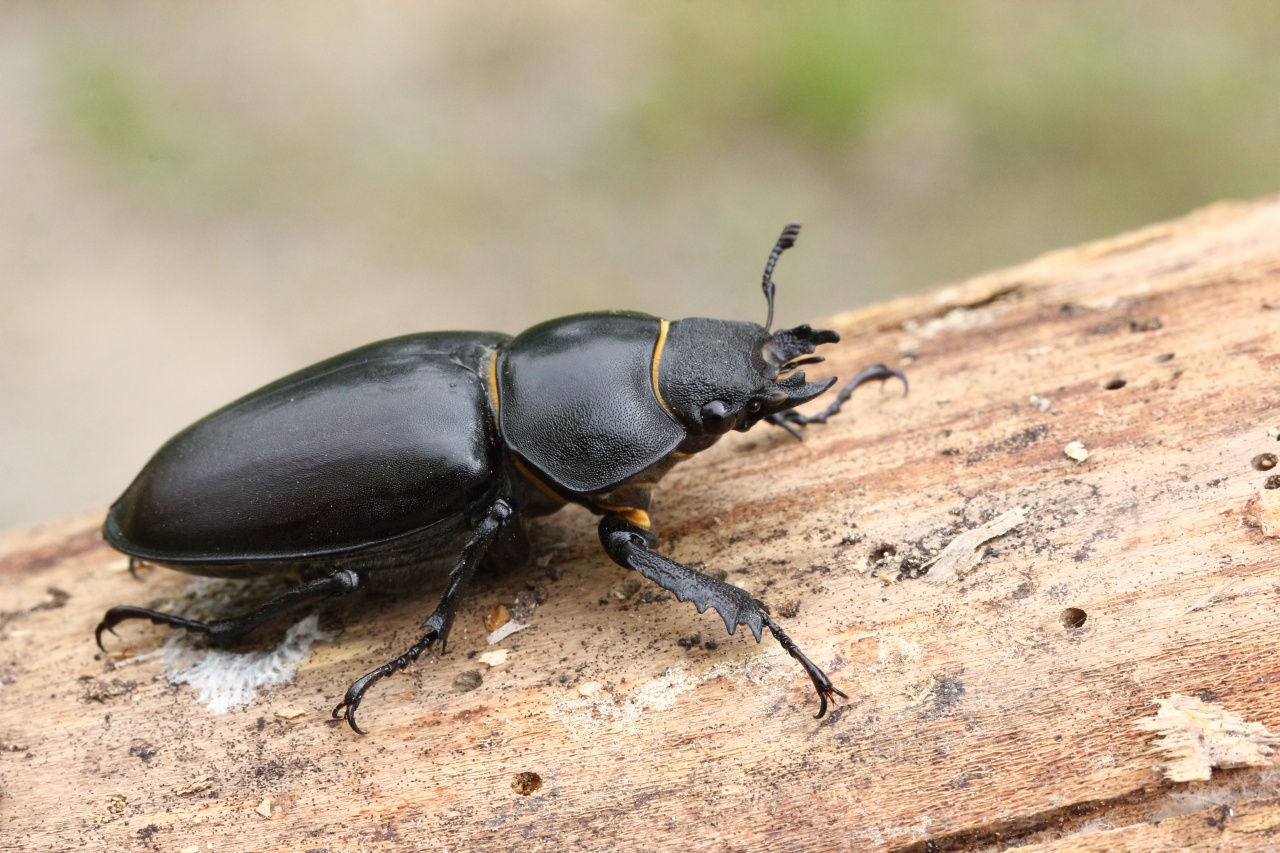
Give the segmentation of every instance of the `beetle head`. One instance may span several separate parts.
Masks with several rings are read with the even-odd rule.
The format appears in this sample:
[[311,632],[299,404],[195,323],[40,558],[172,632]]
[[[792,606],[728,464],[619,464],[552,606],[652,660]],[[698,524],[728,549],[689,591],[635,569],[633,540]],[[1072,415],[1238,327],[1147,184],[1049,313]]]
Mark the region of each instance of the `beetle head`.
[[808,324],[770,334],[774,309],[773,270],[782,253],[793,246],[801,226],[794,222],[785,227],[768,258],[762,281],[768,312],[765,327],[750,323],[694,318],[671,323],[658,374],[658,387],[663,400],[691,434],[720,435],[732,429],[745,431],[763,419],[816,398],[836,381],[834,377],[820,383],[808,383],[800,365],[822,362],[823,357],[812,355],[818,345],[838,342],[839,334],[829,330],[814,330]]
[[835,382],[835,378],[815,383],[807,382],[803,371],[795,367],[824,360],[812,354],[818,345],[839,341],[836,332],[812,329],[807,324],[771,334],[758,324],[699,318],[691,318],[671,323],[659,367],[658,386],[663,400],[690,434],[719,435],[732,430],[745,431],[768,416],[808,402],[826,391]]

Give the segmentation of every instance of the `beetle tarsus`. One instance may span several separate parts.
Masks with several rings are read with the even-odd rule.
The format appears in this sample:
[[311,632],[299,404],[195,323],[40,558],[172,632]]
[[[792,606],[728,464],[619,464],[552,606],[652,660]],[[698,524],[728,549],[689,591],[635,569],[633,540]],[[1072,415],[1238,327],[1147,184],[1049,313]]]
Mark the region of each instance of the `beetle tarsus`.
[[490,547],[504,528],[516,515],[514,504],[509,498],[498,497],[487,509],[476,525],[457,563],[451,571],[447,588],[438,606],[420,627],[426,630],[425,634],[406,652],[361,677],[349,687],[343,699],[330,713],[334,719],[345,718],[352,730],[359,734],[367,734],[357,724],[355,714],[367,690],[375,683],[385,677],[405,669],[438,642],[443,653],[462,592]]
[[334,719],[345,719],[351,729],[360,735],[368,733],[357,725],[355,714],[366,691],[375,683],[385,677],[406,669],[434,644],[441,637],[434,630],[422,638],[403,654],[361,677],[349,687],[342,701],[332,710],[331,715]]
[[308,605],[331,597],[352,594],[368,583],[365,574],[349,569],[343,569],[300,586],[248,613],[229,619],[204,622],[135,606],[121,605],[109,609],[95,630],[95,638],[100,649],[105,650],[101,640],[103,631],[114,633],[115,626],[129,619],[149,619],[152,623],[187,630],[206,635],[214,644],[225,645],[234,642],[257,628],[274,622],[284,615]]
[[115,635],[114,627],[124,621],[131,619],[147,618],[154,624],[160,624],[175,628],[181,628],[211,635],[211,625],[194,620],[190,620],[156,611],[128,605],[121,605],[109,608],[95,630],[95,639],[100,650],[106,651],[102,638],[103,631],[108,631]]
[[811,661],[799,648],[795,643],[766,613],[762,617],[765,625],[787,653],[799,662],[811,679],[820,699],[820,708],[814,719],[823,718],[828,711],[828,700],[838,696],[848,699],[847,695],[834,686],[824,671]]
[[773,425],[784,428],[797,438],[801,437],[793,425],[803,426],[813,423],[826,423],[829,418],[839,413],[844,403],[848,401],[856,389],[862,385],[872,381],[884,382],[892,378],[900,380],[904,386],[904,394],[909,390],[908,381],[903,373],[896,369],[877,363],[866,367],[841,389],[836,398],[826,409],[811,415],[805,415],[790,409],[770,415],[766,420]]

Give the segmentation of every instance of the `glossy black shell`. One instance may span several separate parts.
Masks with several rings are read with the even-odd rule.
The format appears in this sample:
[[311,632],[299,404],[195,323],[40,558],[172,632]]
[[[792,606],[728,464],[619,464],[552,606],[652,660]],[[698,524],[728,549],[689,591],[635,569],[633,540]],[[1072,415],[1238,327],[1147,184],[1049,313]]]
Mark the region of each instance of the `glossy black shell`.
[[502,347],[498,367],[501,431],[507,446],[553,485],[568,493],[585,494],[604,492],[664,458],[684,440],[687,432],[661,404],[653,387],[653,360],[662,324],[658,318],[632,311],[575,315],[546,322],[529,329]]
[[510,338],[499,334],[467,332],[415,334],[371,344],[313,365],[253,392],[186,428],[161,448],[110,510],[103,531],[108,542],[124,553],[171,565],[302,559],[343,554],[418,533],[446,521],[454,524],[493,489],[501,466],[501,443],[489,401],[489,370],[494,351]]

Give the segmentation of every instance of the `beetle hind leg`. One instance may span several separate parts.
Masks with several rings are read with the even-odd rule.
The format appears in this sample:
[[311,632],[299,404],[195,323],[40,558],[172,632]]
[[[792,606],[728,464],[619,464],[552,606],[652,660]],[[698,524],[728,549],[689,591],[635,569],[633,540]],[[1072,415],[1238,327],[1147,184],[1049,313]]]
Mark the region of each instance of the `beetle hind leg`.
[[435,610],[420,626],[426,632],[419,640],[401,655],[366,674],[350,685],[343,699],[331,712],[332,717],[345,719],[351,728],[360,735],[366,733],[356,722],[355,714],[367,690],[375,683],[383,678],[404,670],[438,642],[443,652],[454,619],[462,591],[501,532],[516,515],[512,501],[499,497],[486,510],[463,549],[462,556],[449,574],[449,582],[444,595]]
[[769,615],[767,607],[742,589],[687,567],[651,550],[657,540],[651,532],[615,515],[605,515],[599,525],[600,537],[606,551],[614,561],[626,568],[633,569],[675,595],[679,601],[692,601],[700,613],[711,607],[721,615],[731,636],[739,625],[746,625],[759,643],[765,627],[790,656],[797,660],[811,679],[821,703],[816,718],[822,718],[828,710],[828,702],[836,696],[847,698],[846,694],[835,687],[825,673],[804,654],[795,643]]
[[101,638],[105,630],[114,633],[114,627],[124,621],[132,619],[148,619],[153,623],[187,630],[206,635],[213,642],[220,645],[230,644],[259,627],[272,623],[288,613],[327,598],[351,594],[364,587],[368,580],[362,573],[348,569],[343,569],[298,587],[246,614],[228,619],[204,622],[135,606],[123,605],[113,607],[106,612],[95,630],[95,639],[100,649],[106,651]]

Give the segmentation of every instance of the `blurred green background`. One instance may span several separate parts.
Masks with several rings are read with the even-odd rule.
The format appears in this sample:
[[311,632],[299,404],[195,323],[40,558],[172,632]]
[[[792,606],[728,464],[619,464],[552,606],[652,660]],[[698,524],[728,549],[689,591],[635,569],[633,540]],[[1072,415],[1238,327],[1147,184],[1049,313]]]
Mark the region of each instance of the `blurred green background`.
[[1280,2],[774,2],[306,3],[0,3],[0,529],[106,505],[168,435],[228,400],[309,362],[380,337],[436,328],[488,328],[511,332],[560,313],[622,306],[671,317],[705,315],[761,321],[760,268],[782,224],[800,218],[807,228],[779,269],[779,323],[791,325],[1167,217],[1224,197],[1249,197],[1280,190]]

